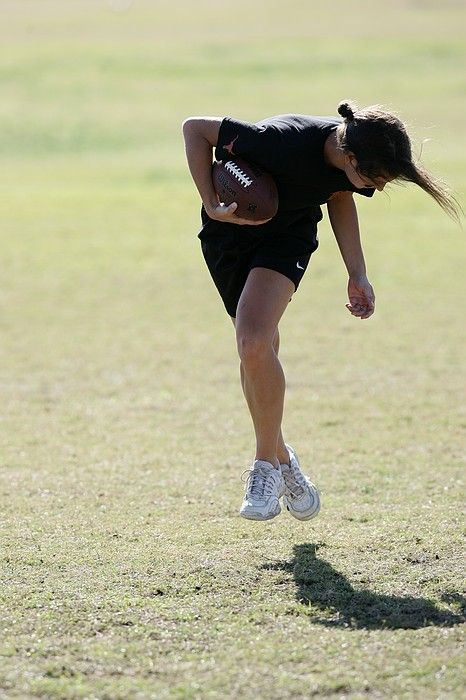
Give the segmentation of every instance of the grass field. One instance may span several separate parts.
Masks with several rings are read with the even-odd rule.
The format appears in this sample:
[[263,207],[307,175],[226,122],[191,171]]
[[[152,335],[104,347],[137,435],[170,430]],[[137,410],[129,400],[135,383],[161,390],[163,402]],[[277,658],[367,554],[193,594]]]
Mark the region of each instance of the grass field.
[[313,523],[299,523],[285,514],[268,524],[246,522],[237,515],[243,492],[240,476],[253,457],[252,431],[239,386],[233,332],[205,268],[198,246],[199,202],[185,165],[180,123],[192,114],[229,114],[250,120],[283,112],[333,114],[341,98],[392,106],[408,121],[425,164],[452,184],[461,200],[466,188],[464,105],[466,65],[463,33],[466,11],[463,2],[336,2],[331,5],[294,0],[247,3],[197,2],[6,0],[2,1],[0,143],[3,166],[0,205],[1,560],[0,698],[162,699],[167,698],[464,698],[464,491],[461,480],[466,462],[465,274],[466,236],[420,190],[394,187],[359,206],[368,270],[379,301],[376,316],[363,324],[346,314],[346,275],[326,220],[320,227],[320,248],[282,323],[282,357],[288,381],[285,434],[322,490],[323,512]]

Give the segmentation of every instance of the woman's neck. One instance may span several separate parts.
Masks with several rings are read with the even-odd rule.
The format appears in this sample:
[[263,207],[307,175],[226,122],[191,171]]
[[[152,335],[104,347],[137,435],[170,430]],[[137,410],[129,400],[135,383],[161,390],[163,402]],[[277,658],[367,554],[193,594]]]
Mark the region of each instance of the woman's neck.
[[324,160],[328,166],[344,170],[345,168],[345,155],[342,150],[338,148],[337,141],[337,130],[335,128],[327,138],[324,145]]

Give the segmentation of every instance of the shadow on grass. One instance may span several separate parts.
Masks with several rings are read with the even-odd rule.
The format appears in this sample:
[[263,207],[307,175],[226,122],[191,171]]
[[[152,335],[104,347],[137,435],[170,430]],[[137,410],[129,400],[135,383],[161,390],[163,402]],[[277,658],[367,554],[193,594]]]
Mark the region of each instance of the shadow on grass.
[[[292,562],[285,561],[262,565],[261,568],[267,570],[281,570],[293,574],[297,588],[296,599],[316,611],[311,617],[311,622],[332,627],[345,627],[369,629],[417,629],[429,626],[442,626],[449,627],[465,622],[465,615],[440,609],[428,599],[403,596],[380,595],[367,590],[356,590],[345,577],[324,560],[316,556],[317,545],[308,543],[294,546],[294,558]],[[466,600],[458,594],[451,594],[441,597],[448,604],[456,604],[464,613]],[[325,614],[319,616],[319,611]]]

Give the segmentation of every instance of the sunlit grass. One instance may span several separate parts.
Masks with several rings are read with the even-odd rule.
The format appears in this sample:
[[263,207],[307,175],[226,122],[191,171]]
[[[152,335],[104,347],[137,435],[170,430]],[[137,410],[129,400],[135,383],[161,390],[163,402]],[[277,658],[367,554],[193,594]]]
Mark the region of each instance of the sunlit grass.
[[461,519],[466,428],[464,235],[420,190],[396,187],[359,205],[368,269],[377,294],[378,312],[367,324],[353,320],[345,310],[346,275],[326,220],[320,228],[321,245],[282,323],[282,355],[288,381],[285,433],[323,492],[323,513],[311,524],[297,523],[286,514],[266,525],[240,520],[241,474],[252,458],[252,430],[240,390],[233,333],[201,257],[197,239],[199,201],[185,165],[179,123],[190,114],[230,114],[250,120],[286,111],[332,114],[342,97],[391,105],[410,123],[418,150],[424,138],[423,161],[452,184],[461,199],[465,186],[463,117],[464,55],[459,29],[465,13],[461,3],[398,4],[391,12],[361,0],[332,17],[324,5],[276,2],[249,4],[249,23],[224,4],[134,2],[126,13],[113,13],[105,3],[5,2],[10,29],[1,28],[5,57],[1,67],[0,148],[2,155],[0,328],[3,614],[5,628],[0,645],[1,687],[6,697],[89,698],[158,698],[461,697],[462,584]]

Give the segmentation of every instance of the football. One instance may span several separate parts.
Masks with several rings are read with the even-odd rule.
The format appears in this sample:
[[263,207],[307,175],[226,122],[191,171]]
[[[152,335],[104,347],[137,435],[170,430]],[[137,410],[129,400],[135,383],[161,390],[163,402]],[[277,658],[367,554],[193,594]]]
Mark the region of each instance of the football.
[[221,203],[228,205],[235,201],[238,205],[235,213],[238,217],[254,221],[262,221],[274,217],[278,209],[278,193],[276,185],[272,177],[257,166],[237,157],[228,160],[214,162],[212,176],[214,188]]

